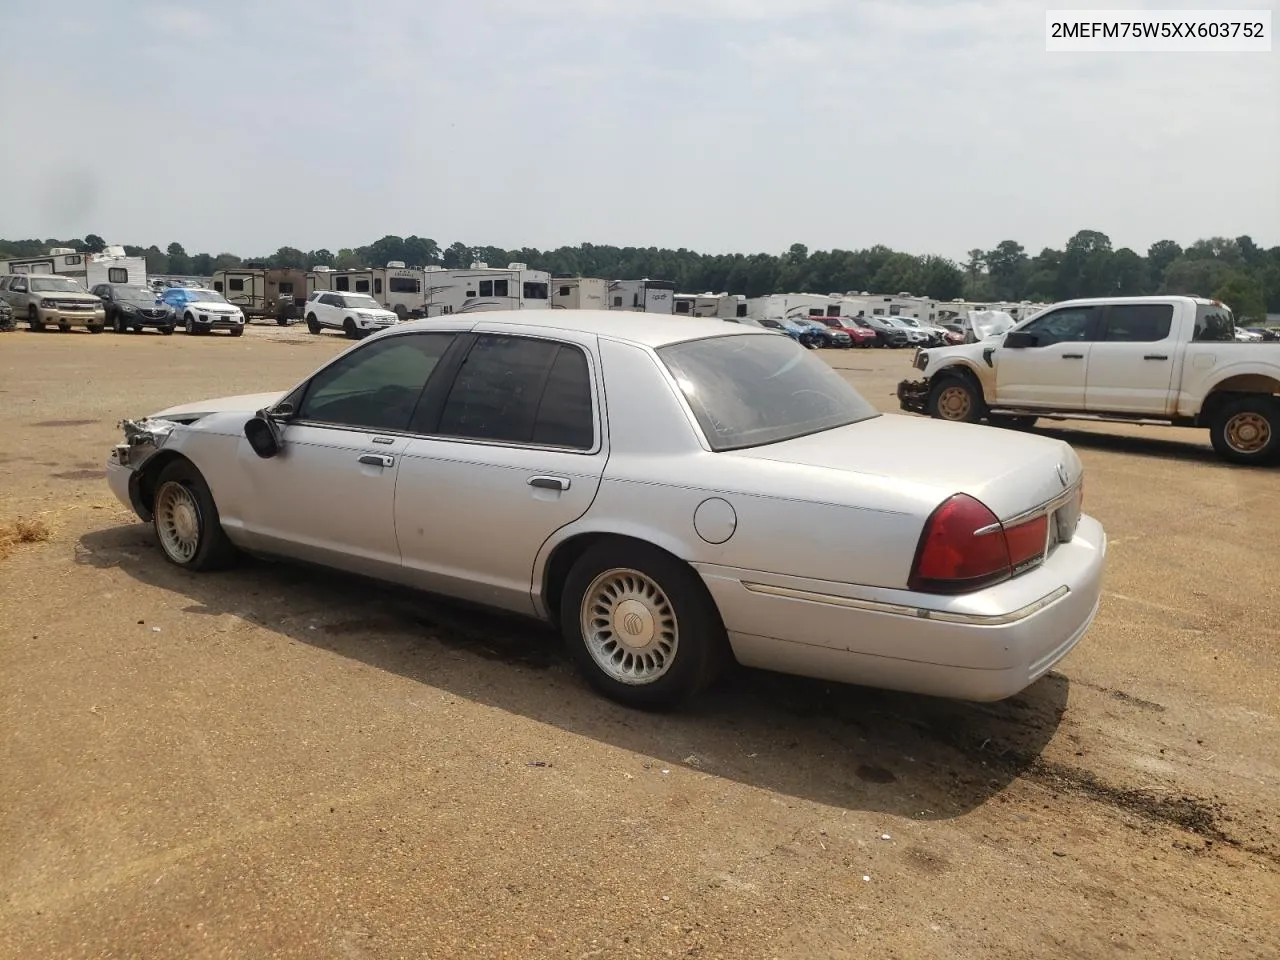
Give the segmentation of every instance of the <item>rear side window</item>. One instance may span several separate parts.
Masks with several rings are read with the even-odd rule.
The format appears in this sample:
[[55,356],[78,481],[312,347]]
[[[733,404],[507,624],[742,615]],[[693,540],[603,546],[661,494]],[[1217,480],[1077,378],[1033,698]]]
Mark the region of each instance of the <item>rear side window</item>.
[[1235,327],[1233,315],[1225,305],[1197,305],[1197,309],[1194,338],[1197,341],[1235,341]]
[[791,339],[770,334],[747,334],[709,338],[664,346],[657,351],[683,393],[713,450],[722,451],[772,443],[858,422],[880,414],[833,368]]
[[1107,311],[1106,328],[1103,340],[1109,342],[1154,342],[1166,339],[1171,331],[1174,312],[1173,304],[1123,304],[1110,306]]
[[436,434],[467,439],[558,446],[587,450],[594,446],[594,421],[589,367],[584,353],[579,347],[525,337],[486,334],[480,336],[466,357],[443,408]]

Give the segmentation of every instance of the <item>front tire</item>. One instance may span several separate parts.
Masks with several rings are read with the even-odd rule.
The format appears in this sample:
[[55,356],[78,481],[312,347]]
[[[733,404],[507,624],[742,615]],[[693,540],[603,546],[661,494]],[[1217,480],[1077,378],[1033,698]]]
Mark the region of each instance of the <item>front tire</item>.
[[230,335],[234,337],[241,337],[244,333],[244,326],[237,326],[230,329]]
[[168,336],[173,334],[175,329],[175,325],[171,324],[170,325],[166,325],[159,328],[162,335]]
[[349,339],[356,340],[360,339],[360,334],[353,318],[348,317],[344,320],[343,327],[345,335]]
[[592,687],[608,698],[632,707],[653,709],[676,706],[709,685],[728,659],[729,648],[725,630],[714,603],[696,574],[679,560],[648,544],[608,540],[588,549],[573,566],[564,585],[560,606],[563,636],[581,673]]
[[306,316],[306,323],[309,333],[315,335],[319,335],[322,329],[314,314]]
[[931,417],[952,422],[975,423],[982,419],[985,412],[985,404],[975,384],[966,377],[951,375],[943,375],[938,378],[931,388],[928,399],[928,412]]
[[188,460],[173,461],[160,472],[152,508],[154,529],[166,559],[175,565],[186,569],[201,572],[225,568],[235,561],[238,552],[221,527],[219,514],[208,486],[198,469]]
[[28,324],[31,331],[39,332],[44,330],[45,326],[39,317],[38,311],[35,305],[30,305],[28,309]]
[[1211,441],[1216,453],[1227,462],[1245,465],[1265,465],[1280,461],[1280,403],[1268,396],[1249,396],[1228,402],[1219,410],[1210,426]]

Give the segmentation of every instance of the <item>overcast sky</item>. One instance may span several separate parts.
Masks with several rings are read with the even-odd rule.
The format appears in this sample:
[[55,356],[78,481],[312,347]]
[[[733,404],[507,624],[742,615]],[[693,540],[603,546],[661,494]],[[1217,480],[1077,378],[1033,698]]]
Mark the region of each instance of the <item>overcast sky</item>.
[[[336,250],[395,234],[509,247],[594,243],[685,247],[706,252],[777,252],[798,241],[816,249],[887,246],[955,257],[1012,237],[1036,252],[1088,227],[1142,252],[1156,239],[1248,234],[1265,246],[1280,244],[1280,50],[1250,54],[1049,54],[1044,51],[1044,9],[1069,3],[806,0],[369,0],[59,1],[55,12],[35,3],[11,4],[4,16],[0,108],[4,139],[0,237],[73,237],[93,231],[116,243],[181,243],[191,252],[266,254],[283,245]],[[1140,7],[1097,0],[1080,7]],[[1249,6],[1198,0],[1197,8]]]

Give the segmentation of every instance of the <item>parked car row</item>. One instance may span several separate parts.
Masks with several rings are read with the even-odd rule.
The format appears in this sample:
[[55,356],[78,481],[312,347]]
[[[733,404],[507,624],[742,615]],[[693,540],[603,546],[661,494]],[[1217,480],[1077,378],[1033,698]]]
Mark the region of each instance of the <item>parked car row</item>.
[[0,277],[0,329],[16,321],[25,321],[32,331],[41,331],[52,325],[64,332],[81,325],[95,334],[109,327],[117,333],[153,328],[168,336],[181,324],[187,334],[203,334],[218,329],[226,330],[233,336],[242,336],[246,320],[243,311],[220,294],[208,289],[188,287],[170,287],[158,290],[150,286],[126,284],[98,284],[88,291],[74,278],[51,274],[16,274]]

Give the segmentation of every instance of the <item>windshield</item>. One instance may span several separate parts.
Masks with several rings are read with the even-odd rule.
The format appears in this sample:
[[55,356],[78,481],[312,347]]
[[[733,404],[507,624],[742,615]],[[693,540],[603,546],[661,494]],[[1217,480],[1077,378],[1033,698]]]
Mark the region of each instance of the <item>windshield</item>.
[[65,277],[49,276],[47,277],[31,277],[29,281],[29,288],[31,292],[88,293],[77,281]]
[[344,305],[349,308],[357,309],[382,309],[380,304],[373,298],[367,295],[345,295],[343,298]]
[[189,302],[229,302],[223,295],[215,291],[203,289],[182,288],[185,290],[186,298]]
[[790,339],[769,335],[746,334],[711,338],[665,346],[656,351],[678,383],[713,450],[719,452],[773,443],[846,425],[880,415],[873,406],[825,362]]
[[1235,341],[1235,328],[1233,315],[1228,307],[1222,304],[1197,304],[1194,339],[1198,341]]
[[114,293],[117,299],[131,302],[154,303],[158,296],[156,292],[149,288],[137,286],[114,287]]

